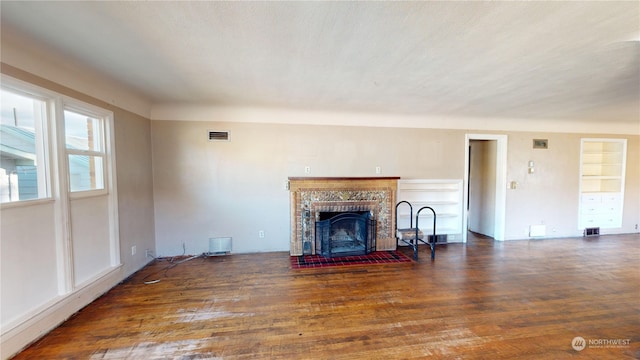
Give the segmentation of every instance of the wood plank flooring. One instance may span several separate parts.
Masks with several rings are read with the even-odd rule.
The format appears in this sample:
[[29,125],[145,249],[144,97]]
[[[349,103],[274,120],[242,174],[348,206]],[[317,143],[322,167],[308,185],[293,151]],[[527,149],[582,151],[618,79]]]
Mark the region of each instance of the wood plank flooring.
[[[499,242],[472,236],[468,243],[439,246],[435,262],[429,259],[427,247],[422,248],[419,262],[400,264],[301,270],[291,270],[287,252],[267,253],[195,259],[173,266],[167,261],[156,261],[113,289],[18,355],[14,359],[363,359],[640,359],[640,234],[586,238]],[[575,351],[571,341],[578,336],[585,339],[585,350]],[[161,280],[151,285],[143,282],[155,279]]]

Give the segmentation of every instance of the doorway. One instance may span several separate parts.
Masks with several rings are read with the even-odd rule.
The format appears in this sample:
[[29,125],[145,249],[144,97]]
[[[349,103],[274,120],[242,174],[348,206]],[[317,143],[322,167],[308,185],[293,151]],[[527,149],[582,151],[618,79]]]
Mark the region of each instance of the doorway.
[[497,140],[470,140],[469,145],[469,166],[468,170],[469,174],[469,183],[467,207],[467,212],[468,216],[467,227],[468,231],[491,238],[495,237],[495,210],[496,170],[496,158]]
[[504,240],[506,193],[506,186],[507,135],[467,134],[465,140],[465,170],[464,183],[463,242],[467,243],[467,232],[471,231],[500,241]]

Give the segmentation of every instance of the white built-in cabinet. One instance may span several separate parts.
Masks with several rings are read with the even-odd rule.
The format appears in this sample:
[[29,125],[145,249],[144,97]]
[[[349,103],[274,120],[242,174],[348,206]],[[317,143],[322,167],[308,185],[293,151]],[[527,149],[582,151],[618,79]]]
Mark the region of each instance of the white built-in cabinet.
[[598,227],[603,228],[620,228],[622,224],[622,218],[626,162],[626,151],[627,143],[625,139],[581,138],[579,217],[579,229]]
[[[424,206],[431,206],[436,211],[436,235],[447,235],[447,242],[455,242],[462,241],[462,219],[463,199],[462,180],[454,179],[435,180],[431,179],[409,179],[398,181],[397,201],[409,201],[413,207],[413,223],[415,227],[415,217],[418,210]],[[431,211],[425,209],[420,214],[419,226],[425,235],[431,235],[433,231],[433,216]],[[410,208],[404,204],[399,207],[397,220],[399,228],[410,228]]]

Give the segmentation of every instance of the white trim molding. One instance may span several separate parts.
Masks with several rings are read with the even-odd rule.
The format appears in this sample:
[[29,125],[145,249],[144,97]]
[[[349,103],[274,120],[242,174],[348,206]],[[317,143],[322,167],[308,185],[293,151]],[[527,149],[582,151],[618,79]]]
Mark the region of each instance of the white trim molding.
[[72,292],[59,297],[15,321],[2,329],[0,348],[0,355],[2,359],[6,359],[14,355],[52,330],[78,311],[108,291],[122,280],[121,265],[110,269],[93,280],[84,284]]

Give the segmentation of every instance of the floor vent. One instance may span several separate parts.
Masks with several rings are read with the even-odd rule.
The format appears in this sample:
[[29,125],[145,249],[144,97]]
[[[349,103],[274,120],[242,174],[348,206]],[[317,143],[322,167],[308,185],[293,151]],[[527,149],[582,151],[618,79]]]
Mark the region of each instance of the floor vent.
[[584,231],[584,236],[599,236],[600,234],[600,228],[598,227],[594,227],[590,228],[585,228]]
[[232,249],[232,237],[224,237],[220,238],[209,238],[209,252],[206,254],[210,256],[215,256],[226,255],[230,253]]
[[212,130],[208,131],[208,137],[209,141],[230,141],[229,132],[227,131],[210,131]]
[[[436,243],[441,244],[446,244],[447,242],[447,235],[445,234],[437,234],[439,235],[435,235],[436,242]],[[429,243],[433,242],[434,236],[434,235],[429,235],[428,237],[428,241]]]

